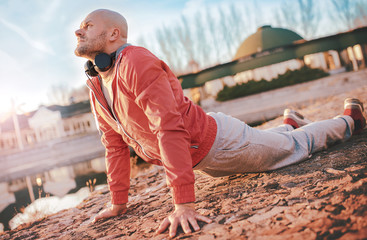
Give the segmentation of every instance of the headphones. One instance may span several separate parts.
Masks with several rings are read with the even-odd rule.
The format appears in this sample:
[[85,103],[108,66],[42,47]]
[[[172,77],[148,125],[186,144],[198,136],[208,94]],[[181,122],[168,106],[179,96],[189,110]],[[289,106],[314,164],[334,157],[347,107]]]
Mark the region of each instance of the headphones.
[[[93,62],[89,60],[84,64],[84,66],[85,72],[88,77],[94,77],[99,75],[98,71],[104,72],[109,70],[113,65],[115,61],[116,53],[116,52],[111,53],[113,54],[101,53],[97,54],[94,61],[95,64],[93,64]],[[95,68],[96,66],[98,70],[97,72],[96,68]]]

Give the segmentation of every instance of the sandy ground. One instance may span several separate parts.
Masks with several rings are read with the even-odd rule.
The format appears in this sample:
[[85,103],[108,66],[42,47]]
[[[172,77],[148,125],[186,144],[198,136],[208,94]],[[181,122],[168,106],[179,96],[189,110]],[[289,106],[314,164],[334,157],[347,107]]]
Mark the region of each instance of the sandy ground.
[[[197,208],[200,213],[213,219],[214,223],[208,224],[201,223],[202,231],[184,235],[181,229],[175,239],[197,239],[201,240],[220,239],[367,239],[367,128],[360,134],[352,137],[349,141],[336,145],[325,151],[319,152],[304,162],[275,171],[263,173],[235,175],[230,177],[212,178],[202,175],[196,175],[196,184]],[[91,217],[107,206],[110,198],[108,188],[96,191],[76,208],[67,209],[0,235],[0,239],[168,239],[168,232],[158,235],[154,233],[159,224],[167,214],[173,210],[168,187],[166,186],[163,169],[159,167],[152,167],[131,180],[129,210],[125,215],[99,222],[93,225],[89,224]],[[349,96],[358,97],[367,105],[367,84],[359,89],[311,102],[297,109],[313,121],[330,118],[343,112],[343,99]],[[267,128],[281,124],[283,119],[279,118],[258,127]]]

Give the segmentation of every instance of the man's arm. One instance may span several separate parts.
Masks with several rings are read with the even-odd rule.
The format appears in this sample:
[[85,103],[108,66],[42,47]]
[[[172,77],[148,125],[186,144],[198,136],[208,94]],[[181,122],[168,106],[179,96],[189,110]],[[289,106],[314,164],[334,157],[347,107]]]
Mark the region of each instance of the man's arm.
[[191,232],[189,225],[190,223],[195,231],[200,229],[196,220],[200,220],[208,223],[212,220],[198,214],[195,210],[194,203],[195,199],[194,186],[195,177],[193,171],[190,150],[191,136],[185,128],[183,119],[179,110],[172,87],[167,74],[164,70],[160,61],[152,56],[146,55],[140,56],[134,62],[135,69],[127,77],[131,82],[127,85],[134,86],[131,90],[136,96],[136,102],[144,111],[149,120],[150,130],[157,135],[160,151],[161,159],[167,176],[168,184],[171,188],[173,199],[175,206],[175,211],[166,218],[160,226],[157,232],[161,233],[170,225],[170,236],[175,236],[178,225],[181,225],[186,233]]
[[[121,135],[114,131],[95,109],[93,109],[99,129],[102,132],[101,141],[105,148],[105,154],[107,175],[107,179],[111,196],[111,207],[102,211],[95,216],[93,222],[97,221],[98,219],[107,218],[119,215],[126,212],[126,204],[128,200],[128,192],[130,185],[130,152],[128,146],[122,139]],[[90,104],[94,104],[92,100]]]

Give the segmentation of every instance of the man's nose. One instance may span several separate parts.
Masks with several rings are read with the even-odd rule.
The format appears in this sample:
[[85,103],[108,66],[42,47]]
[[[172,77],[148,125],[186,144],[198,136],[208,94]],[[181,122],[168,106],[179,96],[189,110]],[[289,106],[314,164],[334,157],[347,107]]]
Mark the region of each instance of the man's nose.
[[81,36],[82,35],[82,31],[83,30],[79,29],[75,31],[75,35],[77,36]]

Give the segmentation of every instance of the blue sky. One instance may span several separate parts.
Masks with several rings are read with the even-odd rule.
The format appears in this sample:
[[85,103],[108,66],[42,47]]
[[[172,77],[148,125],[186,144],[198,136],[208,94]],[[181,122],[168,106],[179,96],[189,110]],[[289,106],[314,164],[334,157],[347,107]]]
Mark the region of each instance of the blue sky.
[[[10,99],[14,99],[17,104],[23,104],[22,110],[27,111],[35,109],[40,104],[49,104],[47,95],[50,91],[51,86],[55,86],[63,84],[72,88],[82,86],[86,79],[83,69],[84,59],[74,56],[74,50],[76,43],[74,32],[87,14],[92,11],[99,8],[105,8],[117,11],[125,16],[129,25],[129,42],[134,43],[141,34],[148,36],[161,26],[179,19],[183,14],[187,15],[204,8],[215,7],[219,4],[223,5],[242,1],[236,0],[111,0],[34,0],[30,1],[20,0],[1,0],[0,5],[0,77],[0,113],[7,111],[11,106]],[[265,11],[270,11],[281,1],[273,0],[262,0]],[[267,18],[263,21],[272,21]]]

